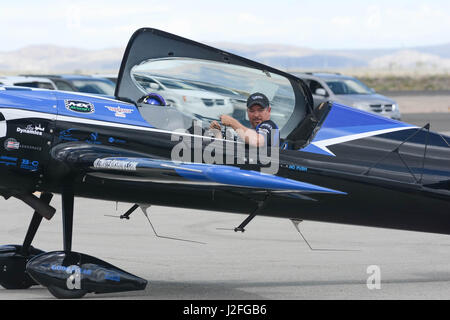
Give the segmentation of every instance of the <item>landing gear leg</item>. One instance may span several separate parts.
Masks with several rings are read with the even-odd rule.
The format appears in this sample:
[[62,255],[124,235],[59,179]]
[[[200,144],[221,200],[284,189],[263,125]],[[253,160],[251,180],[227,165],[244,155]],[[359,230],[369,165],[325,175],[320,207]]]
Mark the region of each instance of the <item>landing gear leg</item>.
[[260,201],[257,202],[257,206],[255,210],[237,227],[233,230],[236,232],[245,232],[245,225],[246,227],[248,223],[253,220],[255,216],[261,212],[267,205],[270,198],[270,194],[268,194],[265,198],[264,200]]
[[72,248],[72,243],[73,221],[74,197],[73,189],[71,185],[63,186],[62,199],[62,210],[63,232],[63,245],[64,251],[70,252]]
[[[72,249],[73,216],[74,206],[74,193],[72,185],[66,184],[68,185],[63,186],[62,197],[62,211],[63,233],[63,247],[65,253],[70,253]],[[51,294],[57,298],[64,299],[75,299],[83,297],[87,292],[86,290],[78,289],[64,289],[54,286],[49,285],[48,289]],[[76,276],[75,274],[68,279],[73,279],[75,280]]]
[[[27,255],[38,229],[42,221],[43,217],[44,216],[40,215],[36,210],[34,213],[25,237],[22,247],[22,253],[23,255]],[[53,196],[53,194],[45,192],[41,194],[40,199],[44,201],[47,204],[49,204]]]

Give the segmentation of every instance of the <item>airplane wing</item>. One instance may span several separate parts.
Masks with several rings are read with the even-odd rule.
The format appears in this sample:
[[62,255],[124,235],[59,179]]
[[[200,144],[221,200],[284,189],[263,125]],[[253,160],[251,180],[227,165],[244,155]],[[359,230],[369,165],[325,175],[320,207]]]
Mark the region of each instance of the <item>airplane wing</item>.
[[85,178],[94,177],[102,179],[155,184],[160,183],[167,184],[210,187],[239,191],[253,192],[268,191],[276,193],[307,193],[346,194],[343,192],[278,176],[263,173],[251,170],[245,170],[238,167],[223,165],[179,162],[162,159],[156,159],[134,155],[122,156],[120,152],[108,149],[103,149],[99,146],[94,146],[75,143],[61,145],[52,152],[54,158],[75,169],[84,171]]

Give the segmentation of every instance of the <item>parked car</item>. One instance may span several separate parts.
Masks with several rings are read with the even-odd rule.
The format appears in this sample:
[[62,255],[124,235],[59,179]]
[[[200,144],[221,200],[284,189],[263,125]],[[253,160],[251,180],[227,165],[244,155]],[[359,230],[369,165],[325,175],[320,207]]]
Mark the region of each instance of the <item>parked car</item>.
[[37,88],[41,88],[46,89],[53,90],[57,89],[56,85],[49,79],[39,77],[17,76],[5,76],[0,78],[0,85],[9,86],[19,86]]
[[116,84],[117,82],[118,74],[94,74],[91,76],[98,78],[102,78],[107,79],[115,83]]
[[311,90],[314,100],[315,107],[325,101],[331,101],[363,110],[379,114],[397,120],[401,120],[401,116],[398,104],[396,101],[377,93],[362,82],[354,77],[328,73],[292,73],[296,76],[304,80]]
[[246,104],[248,96],[238,92],[232,89],[216,85],[209,83],[198,81],[188,80],[190,81],[183,80],[183,82],[189,85],[203,90],[208,91],[222,95],[229,98],[233,106],[233,117],[239,119],[244,119],[246,115],[246,111],[247,109]]
[[134,78],[141,88],[148,93],[157,93],[164,97],[168,104],[175,107],[182,112],[217,119],[223,114],[233,114],[234,108],[230,98],[220,94],[194,86],[180,79],[153,76],[143,73],[135,73]]
[[28,75],[31,76],[40,77],[44,77],[49,79],[54,82],[58,90],[69,91],[83,92],[85,93],[96,94],[109,97],[114,97],[115,83],[107,79],[96,77],[89,76],[85,75]]

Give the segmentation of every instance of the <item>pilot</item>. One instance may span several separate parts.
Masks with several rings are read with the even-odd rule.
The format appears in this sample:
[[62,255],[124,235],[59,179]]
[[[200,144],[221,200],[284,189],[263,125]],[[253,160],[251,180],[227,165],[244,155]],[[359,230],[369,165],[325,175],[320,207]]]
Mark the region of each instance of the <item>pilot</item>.
[[[252,94],[251,94],[247,100],[247,112],[250,124],[251,124],[252,128],[246,127],[234,118],[228,115],[221,115],[220,120],[223,125],[232,127],[243,141],[247,144],[258,147],[265,146],[279,146],[279,128],[271,119],[271,108],[268,98],[262,93],[257,92]],[[210,125],[210,129],[221,130],[220,124],[216,121],[213,121]]]
[[138,102],[146,104],[153,105],[166,106],[166,103],[164,99],[161,95],[154,93],[150,93],[141,98]]

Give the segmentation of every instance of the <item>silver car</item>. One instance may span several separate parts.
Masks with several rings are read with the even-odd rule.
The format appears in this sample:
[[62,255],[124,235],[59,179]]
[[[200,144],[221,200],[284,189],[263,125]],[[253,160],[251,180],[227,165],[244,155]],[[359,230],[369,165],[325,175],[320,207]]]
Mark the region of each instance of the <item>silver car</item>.
[[374,89],[367,87],[364,83],[353,77],[338,74],[322,73],[292,73],[296,76],[304,80],[310,88],[313,95],[315,107],[325,101],[331,101],[366,111],[376,113],[397,120],[401,120],[401,115],[397,102],[387,97],[376,93]]

